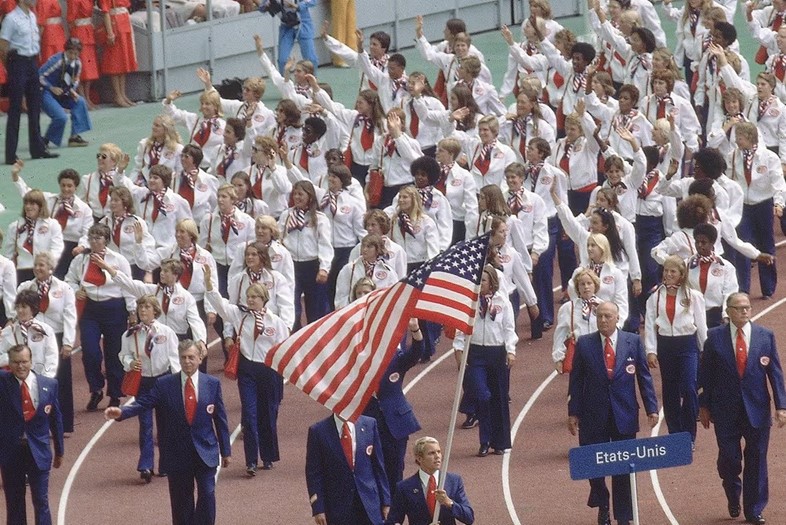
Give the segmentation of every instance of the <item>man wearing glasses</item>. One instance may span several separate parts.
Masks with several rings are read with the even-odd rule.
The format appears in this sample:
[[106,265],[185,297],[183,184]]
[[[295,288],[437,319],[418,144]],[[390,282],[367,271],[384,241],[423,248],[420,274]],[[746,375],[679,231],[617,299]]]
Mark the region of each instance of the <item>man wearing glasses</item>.
[[[730,321],[728,325],[719,326],[709,330],[699,368],[699,417],[704,429],[714,423],[719,450],[717,467],[728,502],[729,517],[737,518],[743,510],[747,522],[761,525],[766,523],[762,513],[768,501],[767,451],[772,420],[768,382],[773,393],[778,427],[786,425],[786,391],[774,335],[769,329],[750,323],[751,305],[748,295],[742,292],[731,294],[727,300],[727,309]],[[745,448],[740,447],[742,438],[745,442]],[[742,510],[739,504],[742,492]]]

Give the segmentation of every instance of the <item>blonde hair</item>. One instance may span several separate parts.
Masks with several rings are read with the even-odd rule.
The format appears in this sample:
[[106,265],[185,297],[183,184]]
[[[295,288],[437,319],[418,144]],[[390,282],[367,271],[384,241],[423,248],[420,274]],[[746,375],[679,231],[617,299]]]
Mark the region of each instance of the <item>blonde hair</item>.
[[580,295],[579,286],[579,282],[582,277],[587,276],[591,279],[595,287],[595,293],[599,292],[600,286],[600,280],[593,270],[587,268],[583,268],[578,271],[572,280],[574,288],[577,294]]
[[217,116],[221,117],[222,115],[221,101],[219,93],[214,90],[210,90],[212,91],[202,92],[199,98],[200,103],[206,103],[214,107],[216,111]]
[[123,155],[123,151],[120,147],[113,143],[104,143],[99,147],[99,151],[107,154],[110,159],[116,163],[120,161]]
[[415,186],[410,185],[404,187],[399,190],[399,194],[398,211],[403,211],[400,207],[400,196],[405,195],[409,195],[412,203],[412,210],[409,214],[410,218],[413,222],[413,223],[419,221],[424,215],[421,198],[419,193]]
[[[164,129],[164,144],[167,149],[174,151],[179,144],[182,144],[182,140],[176,127],[174,120],[168,115],[160,114],[153,119],[154,124],[157,120]],[[151,136],[147,138],[145,147],[146,149],[152,146],[154,140],[151,133]]]

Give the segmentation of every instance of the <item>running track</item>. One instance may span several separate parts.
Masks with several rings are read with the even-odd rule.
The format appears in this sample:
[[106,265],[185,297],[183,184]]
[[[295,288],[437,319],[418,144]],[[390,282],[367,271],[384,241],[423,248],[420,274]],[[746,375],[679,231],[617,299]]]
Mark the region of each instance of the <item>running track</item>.
[[[511,412],[515,434],[512,452],[503,457],[474,458],[478,446],[477,430],[457,430],[449,469],[463,475],[479,524],[595,524],[595,513],[585,506],[589,484],[570,480],[566,454],[578,441],[566,431],[566,378],[552,373],[549,332],[543,340],[534,342],[522,337],[518,347],[518,359],[512,373]],[[51,471],[50,504],[57,524],[104,524],[120,519],[155,524],[170,522],[167,480],[156,477],[150,485],[143,485],[137,475],[137,421],[105,423],[102,413],[86,413],[83,409],[88,400],[79,354],[73,363],[76,389],[77,430],[66,442],[66,456],[62,469]],[[231,467],[220,472],[217,486],[219,523],[312,523],[303,474],[307,426],[329,414],[326,410],[288,384],[279,419],[279,436],[282,459],[272,471],[259,471],[255,479],[245,477],[241,436],[234,441]],[[699,429],[693,465],[659,471],[655,477],[644,473],[638,475],[640,511],[642,524],[729,524],[724,496],[715,470],[716,446],[713,431]],[[444,341],[433,363],[417,367],[408,374],[408,395],[423,427],[423,433],[445,440],[458,368]],[[786,485],[778,481],[786,478],[786,429],[773,429],[770,450],[770,504],[764,513],[770,524],[786,523]],[[782,278],[777,295],[770,301],[758,300],[754,284],[753,305],[758,322],[775,331],[782,353],[786,353],[785,286]],[[240,410],[236,384],[222,378],[231,431],[238,427]],[[222,361],[218,347],[211,348],[210,372],[217,374]],[[778,265],[781,275],[786,275],[786,249],[778,247]],[[657,477],[662,497],[659,501],[651,478]],[[523,337],[530,333],[525,321],[519,331]],[[414,472],[414,463],[408,463],[407,473]],[[0,507],[0,522],[4,519],[5,509]]]

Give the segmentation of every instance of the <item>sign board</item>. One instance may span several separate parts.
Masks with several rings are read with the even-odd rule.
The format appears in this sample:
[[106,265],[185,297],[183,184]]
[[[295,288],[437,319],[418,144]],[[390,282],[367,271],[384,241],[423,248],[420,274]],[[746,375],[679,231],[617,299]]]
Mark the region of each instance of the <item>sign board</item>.
[[596,478],[687,465],[692,463],[692,441],[689,432],[680,433],[648,438],[609,442],[572,448],[569,452],[570,473],[573,480]]

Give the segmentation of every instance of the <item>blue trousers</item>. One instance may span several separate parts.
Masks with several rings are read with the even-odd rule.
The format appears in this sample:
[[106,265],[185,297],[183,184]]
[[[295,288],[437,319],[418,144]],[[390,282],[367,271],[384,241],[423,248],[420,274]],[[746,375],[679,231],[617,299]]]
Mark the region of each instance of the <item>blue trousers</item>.
[[463,384],[464,389],[474,401],[479,425],[479,440],[481,445],[487,444],[495,449],[507,449],[511,447],[511,430],[509,404],[509,378],[506,360],[506,352],[504,346],[482,346],[471,344],[469,351],[467,366]]
[[[769,199],[755,205],[743,205],[743,211],[742,218],[737,228],[738,235],[743,240],[751,243],[762,252],[774,255],[775,251],[773,213],[773,199]],[[775,264],[768,266],[760,262],[758,266],[760,287],[762,295],[768,297],[774,294],[777,283],[777,268]],[[740,291],[750,293],[751,283],[750,259],[745,258],[739,253],[736,265]]]
[[669,433],[689,432],[695,442],[697,425],[698,407],[697,378],[698,369],[699,351],[696,334],[685,336],[657,336],[658,361],[661,373],[662,393],[664,414]]
[[15,444],[5,443],[4,446],[15,447],[15,453],[9,455],[9,462],[0,468],[5,498],[8,525],[23,525],[27,524],[26,511],[26,477],[29,484],[33,503],[35,520],[36,525],[51,525],[52,521],[49,506],[48,495],[49,470],[40,471],[27,444]]
[[302,326],[301,316],[302,318],[301,295],[305,304],[305,309],[307,324],[319,319],[329,312],[329,301],[327,284],[320,284],[316,283],[316,278],[319,271],[319,260],[315,259],[310,261],[294,261],[295,283],[295,323],[293,331],[299,330]]
[[48,89],[44,89],[42,96],[42,108],[45,114],[51,118],[51,122],[44,137],[51,143],[59,146],[61,145],[66,123],[68,116],[66,109],[70,110],[71,118],[71,137],[92,129],[91,121],[85,100],[81,95],[75,100],[69,97],[58,101]]
[[373,417],[376,420],[381,442],[385,469],[392,495],[398,482],[403,479],[403,475],[407,450],[408,436],[398,439],[393,436],[385,420],[384,415],[379,407],[379,403],[376,398],[372,398],[363,414]]
[[[633,521],[633,516],[630,484],[628,475],[622,475],[612,476],[613,512],[615,519],[621,521]],[[580,444],[584,445],[626,440],[635,438],[635,434],[621,434],[615,424],[613,413],[610,411],[606,428],[596,435],[586,435],[586,428],[590,425],[580,425],[579,438]],[[604,478],[593,478],[589,480],[590,490],[587,505],[592,508],[599,508],[609,509],[610,494]]]
[[314,42],[314,30],[311,22],[301,21],[300,27],[290,28],[283,25],[279,26],[279,46],[278,67],[283,76],[285,65],[290,55],[296,39],[300,46],[302,56],[306,60],[310,61],[314,67],[314,73],[316,74],[319,62],[316,54]]
[[[193,456],[191,461],[176,472],[168,472],[168,481],[173,525],[214,525],[216,517],[215,486],[216,468],[206,466],[194,448],[193,443],[188,442],[182,445],[190,448]],[[196,506],[194,500],[194,486],[196,482],[197,495]]]
[[[140,455],[137,468],[138,471],[149,470],[153,470],[154,466],[154,455],[153,420],[154,410],[144,410],[138,417],[139,429],[139,443]],[[138,397],[152,389],[157,379],[163,376],[151,377],[142,377],[141,379]],[[158,434],[162,434],[162,421],[157,410],[155,410],[156,429]]]
[[555,216],[548,219],[549,244],[547,249],[541,254],[538,263],[533,269],[533,286],[538,300],[538,304],[540,311],[539,321],[541,324],[547,322],[553,325],[554,321],[554,294],[552,290],[552,286],[554,269],[554,259],[556,251],[558,235],[560,235],[561,229],[558,217]]
[[465,240],[466,234],[466,223],[462,220],[453,220],[453,234],[451,242],[451,246],[456,244],[461,241]]
[[330,271],[328,275],[328,280],[327,284],[328,288],[328,295],[331,312],[335,309],[334,301],[335,301],[336,286],[338,275],[341,270],[348,263],[350,254],[353,248],[354,247],[334,247],[334,255]]
[[[82,316],[79,322],[83,355],[83,362],[87,381],[91,392],[102,392],[105,382],[101,367],[103,361],[106,372],[107,393],[112,398],[122,398],[121,386],[124,370],[118,356],[121,349],[121,339],[127,327],[127,313],[124,299],[112,299],[105,301],[97,302],[88,299]],[[101,336],[103,336],[103,352],[101,345]]]
[[651,216],[637,215],[635,225],[637,251],[642,274],[642,293],[636,298],[629,294],[629,317],[626,324],[626,330],[637,333],[640,326],[640,313],[646,310],[646,302],[649,296],[649,292],[661,279],[662,269],[658,263],[651,257],[651,249],[656,246],[665,238],[665,234],[662,216]]
[[28,135],[30,152],[33,157],[40,156],[44,151],[44,145],[40,135],[41,92],[38,72],[35,57],[28,58],[17,56],[8,60],[6,64],[7,74],[7,82],[6,87],[9,99],[9,108],[6,126],[5,149],[5,164],[11,164],[16,161],[22,103],[23,97],[27,101]]
[[265,462],[275,462],[280,460],[277,433],[277,419],[283,391],[283,378],[276,372],[262,363],[250,361],[241,354],[239,362],[238,375],[238,386],[241,403],[241,415],[242,419],[245,460],[246,466],[257,466],[257,455]]
[[[72,369],[72,361],[70,357],[66,359],[61,357],[58,362],[58,367],[56,376],[58,383],[58,400],[61,409],[63,424],[63,431],[71,434],[74,430],[74,407],[73,392]],[[63,333],[56,333],[57,348],[61,349],[63,345]]]
[[[722,480],[723,487],[729,502],[738,504],[742,493],[744,516],[749,517],[761,514],[768,503],[768,481],[767,458],[770,431],[770,427],[753,428],[747,418],[744,407],[740,407],[736,412],[740,415],[737,422],[715,422],[715,433],[719,450],[717,464],[718,473]],[[743,451],[741,444],[743,438],[746,443]],[[742,472],[742,483],[739,477]]]

